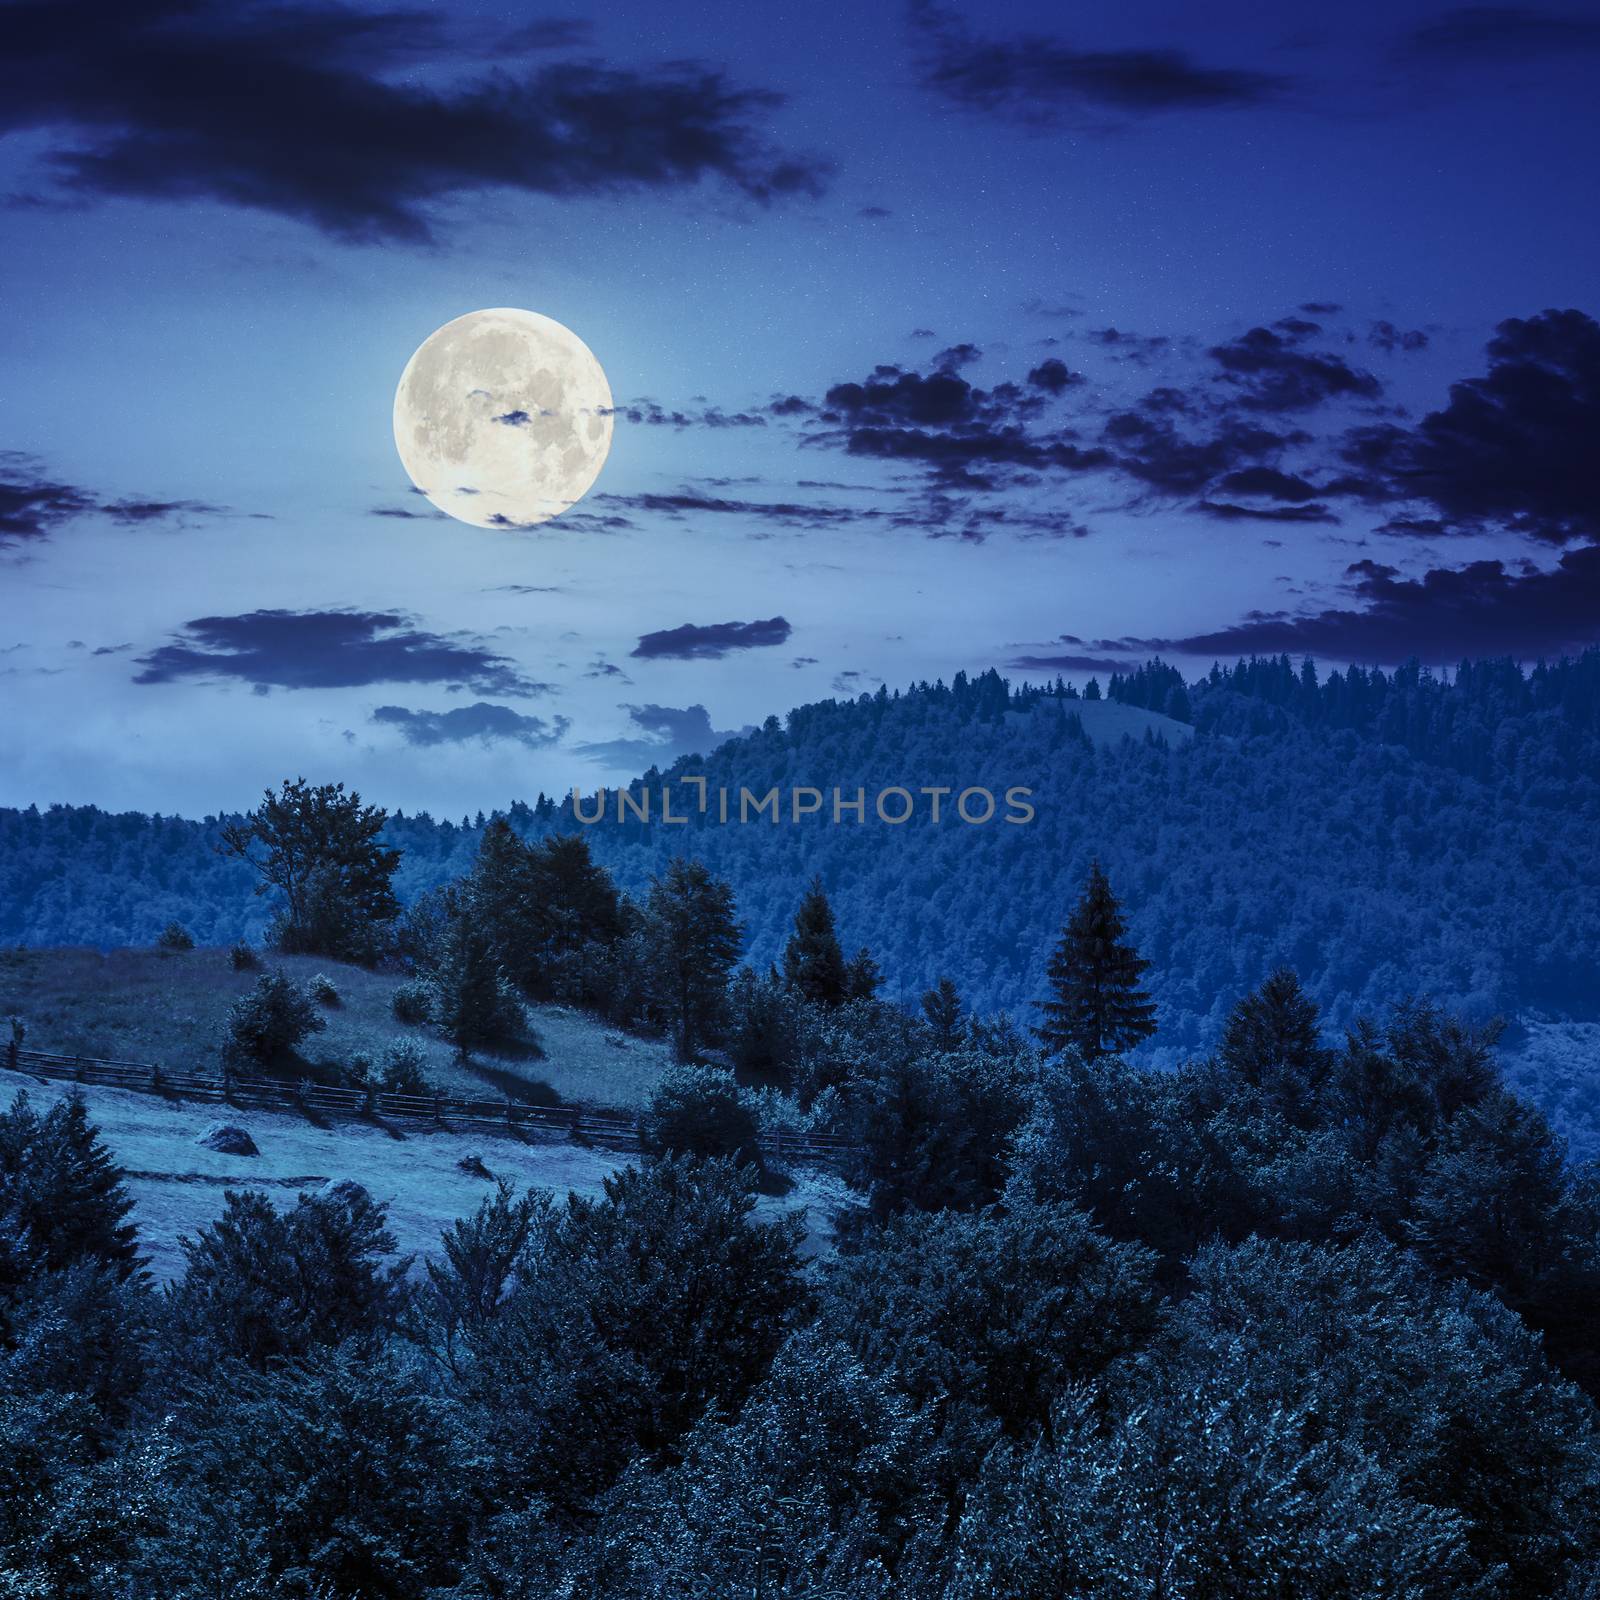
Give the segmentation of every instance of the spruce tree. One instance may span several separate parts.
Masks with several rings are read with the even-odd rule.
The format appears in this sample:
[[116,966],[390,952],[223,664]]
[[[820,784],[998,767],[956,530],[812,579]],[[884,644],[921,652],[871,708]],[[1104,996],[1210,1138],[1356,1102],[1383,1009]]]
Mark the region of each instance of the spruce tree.
[[539,915],[534,851],[519,838],[505,819],[497,817],[487,826],[480,839],[476,860],[464,883],[465,912],[486,935],[491,951],[508,978],[523,989],[531,988],[539,972],[537,921]]
[[933,1035],[937,1048],[947,1052],[960,1048],[963,1038],[963,1005],[955,985],[949,977],[940,977],[933,988],[923,994],[920,1002],[923,1015]]
[[[83,1263],[103,1264],[121,1278],[127,1278],[141,1266],[136,1235],[130,1216],[134,1206],[117,1167],[90,1120],[82,1096],[75,1093],[40,1116],[33,1109],[26,1094],[19,1092],[8,1109],[0,1113],[0,1219],[7,1219],[19,1242],[18,1262],[34,1258],[35,1265],[57,1271]],[[0,1288],[6,1275],[0,1268]]]
[[1125,939],[1126,929],[1117,900],[1097,859],[1093,862],[1086,888],[1063,931],[1047,970],[1053,995],[1037,1003],[1045,1022],[1034,1031],[1051,1054],[1075,1047],[1086,1060],[1123,1051],[1155,1033],[1154,1005],[1139,981],[1149,965]]
[[845,966],[845,999],[850,1000],[873,1000],[882,982],[881,968],[867,946],[862,946]]
[[740,950],[741,938],[731,886],[713,877],[703,864],[679,858],[672,861],[664,875],[653,880],[647,901],[645,937],[654,1003],[669,1026],[679,1061],[692,1060],[698,1048],[715,1037],[725,1013],[728,980]]
[[849,996],[850,980],[836,928],[834,914],[818,875],[812,881],[796,913],[793,931],[783,952],[783,973],[788,985],[808,1000],[827,1006],[839,1005]]
[[1319,1012],[1291,970],[1279,967],[1255,992],[1241,1000],[1229,1015],[1218,1052],[1219,1060],[1229,1071],[1263,1093],[1287,1119],[1298,1125],[1309,1126],[1315,1119],[1317,1102],[1332,1071],[1333,1055],[1321,1045]]
[[474,1045],[488,1045],[515,1038],[525,1024],[520,1006],[511,992],[487,931],[469,915],[458,918],[451,929],[436,982],[438,999],[435,1017],[464,1056]]

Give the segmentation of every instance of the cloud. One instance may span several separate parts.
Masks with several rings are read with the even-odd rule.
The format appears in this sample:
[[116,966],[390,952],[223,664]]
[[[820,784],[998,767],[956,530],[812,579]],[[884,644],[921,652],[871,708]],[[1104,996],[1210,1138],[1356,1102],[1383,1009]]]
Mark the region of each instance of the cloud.
[[[713,68],[686,62],[646,72],[572,60],[517,71],[502,52],[495,70],[442,87],[426,67],[471,64],[471,54],[423,12],[333,6],[320,0],[274,9],[205,0],[15,0],[5,8],[7,45],[0,71],[0,131],[33,131],[42,137],[54,198],[205,199],[287,215],[348,241],[429,240],[436,201],[497,189],[569,196],[684,187],[710,178],[757,202],[821,191],[827,164],[774,151],[759,131],[781,99],[768,91],[738,87]],[[581,36],[568,25],[533,44],[573,43]]]
[[1399,50],[1408,58],[1437,61],[1487,61],[1498,64],[1510,58],[1561,56],[1600,49],[1600,22],[1594,18],[1509,6],[1474,6],[1454,9],[1408,33]]
[[696,704],[683,708],[650,704],[623,706],[642,736],[576,745],[577,753],[609,767],[641,771],[650,766],[668,766],[682,756],[709,754],[722,743],[751,731],[748,727],[730,731],[715,731],[705,706]]
[[557,716],[548,721],[535,716],[521,714],[508,707],[478,702],[444,711],[416,710],[394,705],[376,707],[369,720],[377,724],[396,727],[407,744],[423,747],[474,742],[485,744],[515,742],[534,749],[557,744],[570,725],[568,718]]
[[685,624],[673,629],[648,633],[640,637],[631,654],[634,658],[696,660],[721,658],[732,651],[773,646],[785,643],[792,633],[791,625],[780,615],[762,621],[721,623],[706,625]]
[[[631,423],[649,426],[668,426],[681,430],[696,427],[719,429],[768,426],[766,417],[758,413],[748,412],[725,413],[720,408],[711,407],[691,412],[679,410],[668,411],[652,399],[644,398],[613,408],[612,413]],[[780,415],[789,414],[775,406],[767,408]]]
[[1137,648],[1220,656],[1256,653],[1307,653],[1329,660],[1392,664],[1416,657],[1435,664],[1504,655],[1527,659],[1579,651],[1600,641],[1600,545],[1569,550],[1554,568],[1542,569],[1487,559],[1459,568],[1435,568],[1414,579],[1369,559],[1347,569],[1354,605],[1305,613],[1252,613],[1234,627],[1182,639],[1127,641]]
[[[591,497],[599,503],[626,507],[630,510],[662,514],[677,520],[693,515],[731,515],[788,526],[810,527],[855,521],[872,514],[836,507],[798,502],[766,502],[682,492],[674,494],[648,493],[625,495],[602,493]],[[562,517],[562,525],[570,525],[571,516],[570,512]]]
[[975,38],[954,12],[932,0],[913,0],[912,15],[921,51],[921,80],[925,88],[959,106],[1041,127],[1112,113],[1141,116],[1166,112],[1231,109],[1263,105],[1282,98],[1290,86],[1284,77],[1257,71],[1202,66],[1176,49],[1085,50],[1049,36],[1027,35],[1001,41]]
[[1068,387],[1086,382],[1083,375],[1071,372],[1061,360],[1052,356],[1028,372],[1028,383],[1053,395],[1058,395]]
[[1129,667],[1133,657],[1112,657],[1076,652],[1026,654],[1012,659],[1008,664],[1014,670],[1063,672],[1113,672]]
[[1427,415],[1412,430],[1389,424],[1356,431],[1346,444],[1345,459],[1386,476],[1396,496],[1428,500],[1448,518],[1475,528],[1495,523],[1556,544],[1600,535],[1600,324],[1584,313],[1570,308],[1501,322],[1487,348],[1488,372],[1451,385],[1448,405]]
[[1223,475],[1239,470],[1243,463],[1260,464],[1294,444],[1308,442],[1309,435],[1270,429],[1255,422],[1223,419],[1202,439],[1179,433],[1167,416],[1141,409],[1114,413],[1105,424],[1103,436],[1116,451],[1116,466],[1139,483],[1164,494],[1185,494],[1199,492]]
[[1386,353],[1419,351],[1427,348],[1429,341],[1427,333],[1421,330],[1402,330],[1389,320],[1378,320],[1370,326],[1367,342]]
[[1163,335],[1140,335],[1109,326],[1101,329],[1089,331],[1084,337],[1098,345],[1113,352],[1121,360],[1143,365],[1168,352],[1173,342],[1170,337]]
[[1215,520],[1228,521],[1250,520],[1283,523],[1338,523],[1340,519],[1324,504],[1314,502],[1295,505],[1254,506],[1203,499],[1196,503],[1194,509]]
[[1108,465],[1112,456],[1098,447],[1085,449],[1061,431],[1030,431],[1028,424],[1049,404],[1048,381],[1029,388],[1006,382],[987,389],[975,387],[953,369],[936,369],[927,375],[892,364],[880,364],[866,379],[836,384],[829,389],[809,441],[822,444],[842,444],[851,455],[922,463],[943,480],[976,483],[982,467],[1051,468],[1081,471]]
[[1209,352],[1229,382],[1237,386],[1239,403],[1249,409],[1275,413],[1307,411],[1336,398],[1376,400],[1382,393],[1382,385],[1373,374],[1352,367],[1340,357],[1296,348],[1308,334],[1321,331],[1314,324],[1289,321],[1282,332],[1257,326],[1235,340],[1213,347]]
[[18,452],[0,451],[0,545],[48,537],[67,523],[90,512],[100,514],[118,526],[129,527],[173,521],[181,523],[189,518],[233,515],[228,508],[193,499],[161,499],[126,497],[109,501],[82,487],[62,483],[50,477],[36,458]]
[[145,500],[132,498],[103,503],[99,508],[109,519],[120,525],[131,526],[189,516],[219,516],[228,514],[227,509],[206,502],[188,499],[170,500]]
[[198,618],[186,623],[174,641],[138,658],[137,684],[162,684],[187,679],[244,681],[261,691],[277,688],[338,688],[387,683],[432,683],[489,694],[526,695],[543,692],[550,686],[530,682],[511,661],[479,644],[455,641],[418,629],[414,619],[393,612],[259,610],[247,614]]
[[74,486],[54,481],[44,475],[39,464],[32,458],[12,452],[0,453],[0,545],[47,537],[62,525],[96,506],[94,497]]

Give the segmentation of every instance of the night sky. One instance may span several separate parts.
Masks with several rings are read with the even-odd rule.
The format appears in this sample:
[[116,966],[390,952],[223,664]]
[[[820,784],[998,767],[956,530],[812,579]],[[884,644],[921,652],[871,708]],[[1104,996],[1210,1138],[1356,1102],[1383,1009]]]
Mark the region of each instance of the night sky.
[[[345,779],[382,804],[453,814],[630,775],[802,702],[996,666],[1015,678],[1100,675],[1158,652],[1192,672],[1254,650],[1378,664],[1560,654],[1600,640],[1599,6],[1270,8],[1232,3],[1095,6],[623,0],[589,14],[470,3],[277,7],[230,0],[0,0],[0,804],[76,802],[189,814],[246,806],[285,774]],[[536,530],[479,530],[441,516],[409,488],[389,427],[395,383],[416,345],[450,318],[483,306],[524,306],[566,323],[603,363],[619,408],[610,462],[580,506]]]

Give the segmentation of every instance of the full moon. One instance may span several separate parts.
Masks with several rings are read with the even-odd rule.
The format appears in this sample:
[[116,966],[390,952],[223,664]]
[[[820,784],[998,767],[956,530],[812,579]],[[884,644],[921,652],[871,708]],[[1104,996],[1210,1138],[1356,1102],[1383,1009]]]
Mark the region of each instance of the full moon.
[[439,509],[464,522],[486,528],[530,526],[561,515],[591,489],[607,457],[613,430],[611,391],[599,362],[580,338],[558,322],[529,310],[498,308],[473,312],[450,321],[427,338],[407,363],[395,394],[392,428],[400,458],[413,483]]

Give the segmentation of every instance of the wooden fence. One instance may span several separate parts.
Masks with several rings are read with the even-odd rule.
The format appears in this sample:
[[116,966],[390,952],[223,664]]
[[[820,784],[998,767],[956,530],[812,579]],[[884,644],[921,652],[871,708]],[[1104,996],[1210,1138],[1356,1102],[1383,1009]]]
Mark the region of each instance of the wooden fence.
[[[473,1100],[442,1094],[420,1095],[387,1092],[374,1087],[346,1087],[239,1075],[225,1069],[220,1075],[173,1074],[156,1065],[20,1049],[0,1051],[0,1064],[40,1078],[119,1088],[180,1099],[355,1120],[425,1123],[444,1128],[478,1128],[524,1138],[537,1134],[611,1149],[633,1151],[643,1148],[637,1116],[580,1104],[542,1105],[509,1099]],[[760,1137],[761,1154],[774,1160],[836,1162],[853,1147],[850,1141],[838,1135],[772,1132]]]

